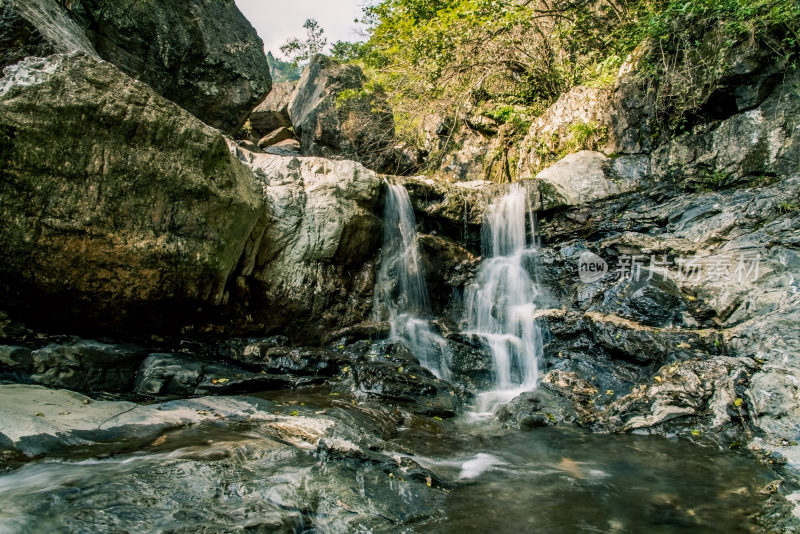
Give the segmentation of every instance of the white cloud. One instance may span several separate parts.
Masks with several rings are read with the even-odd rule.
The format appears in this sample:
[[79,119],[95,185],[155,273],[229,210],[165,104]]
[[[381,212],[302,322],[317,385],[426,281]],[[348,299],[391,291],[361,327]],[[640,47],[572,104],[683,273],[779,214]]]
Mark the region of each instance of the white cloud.
[[255,28],[265,44],[265,49],[280,57],[280,46],[293,37],[304,38],[305,32],[302,26],[307,18],[315,18],[325,31],[329,45],[339,40],[346,41],[362,40],[357,31],[359,26],[353,20],[361,17],[365,0],[236,0],[236,4],[245,16]]

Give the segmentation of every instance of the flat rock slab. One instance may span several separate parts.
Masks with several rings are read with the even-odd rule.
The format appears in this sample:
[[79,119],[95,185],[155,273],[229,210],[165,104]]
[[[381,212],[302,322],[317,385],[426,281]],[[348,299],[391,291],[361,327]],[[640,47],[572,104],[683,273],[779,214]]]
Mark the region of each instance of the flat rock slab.
[[0,449],[14,449],[29,456],[59,451],[70,447],[120,441],[154,439],[166,430],[184,426],[220,421],[271,421],[279,418],[271,410],[273,403],[255,398],[233,397],[209,397],[185,399],[150,405],[143,405],[121,401],[97,401],[69,390],[51,390],[38,385],[0,385]]

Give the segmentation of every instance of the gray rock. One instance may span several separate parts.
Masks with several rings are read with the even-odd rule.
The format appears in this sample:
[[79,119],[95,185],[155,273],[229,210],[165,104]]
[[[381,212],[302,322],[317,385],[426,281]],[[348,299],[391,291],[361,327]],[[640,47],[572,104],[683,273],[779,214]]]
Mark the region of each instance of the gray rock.
[[262,149],[269,147],[288,140],[294,140],[294,133],[286,127],[281,127],[263,136],[258,142],[258,147]]
[[[65,455],[79,447],[84,451],[124,449],[134,450],[141,446],[158,447],[162,444],[166,450],[180,446],[179,436],[176,445],[171,445],[169,433],[180,428],[194,427],[202,434],[203,430],[221,424],[254,426],[263,434],[305,451],[314,450],[323,438],[333,438],[355,449],[361,444],[374,446],[378,439],[373,432],[378,414],[371,411],[369,417],[336,413],[342,424],[332,417],[318,413],[316,408],[276,410],[277,404],[254,397],[219,396],[177,400],[146,405],[129,402],[95,400],[72,391],[49,389],[40,386],[16,385],[0,385],[0,440],[5,446],[29,456],[44,455]],[[352,425],[355,418],[360,424]],[[191,447],[185,452],[191,454]]]
[[114,345],[91,340],[75,339],[67,342],[53,343],[34,350],[26,347],[12,346],[0,346],[0,365],[23,376],[27,380],[50,387],[65,388],[86,392],[100,391],[115,392],[129,391],[132,384],[135,371],[148,352],[144,349],[135,345],[123,344]]
[[608,313],[613,313],[649,326],[662,327],[682,324],[683,316],[687,309],[682,293],[673,280],[647,270],[643,268],[639,276],[621,280],[604,292],[603,303],[599,308]]
[[357,65],[340,65],[335,60],[319,54],[312,58],[298,82],[289,107],[289,112],[294,129],[300,142],[303,155],[346,158],[361,162],[370,169],[380,170],[390,158],[394,139],[394,123],[392,114],[385,97],[380,91],[368,92],[364,87],[364,76]]
[[179,354],[151,354],[142,363],[137,373],[134,390],[137,394],[150,395],[198,396],[212,394],[231,394],[265,390],[280,387],[288,388],[296,384],[286,373],[278,376],[258,373],[224,363],[205,361]]
[[31,352],[31,379],[35,382],[49,387],[64,388],[85,392],[100,391],[120,392],[129,390],[136,370],[147,352],[143,348],[131,345],[113,345],[90,340],[78,340],[61,344],[51,344]]
[[134,391],[142,395],[168,395],[189,396],[193,395],[203,373],[203,366],[201,362],[176,355],[168,354],[150,354],[142,363],[136,375]]
[[108,2],[101,0],[73,1],[72,16],[84,29],[99,55],[127,74],[146,83],[159,94],[176,103],[206,123],[231,135],[238,131],[251,111],[270,92],[271,80],[262,40],[232,1],[170,0],[153,4],[143,4],[135,0]]
[[[15,66],[15,75],[0,79],[0,139],[3,179],[0,188],[0,205],[6,216],[0,226],[0,242],[7,256],[2,266],[2,293],[10,308],[34,310],[33,319],[58,324],[86,320],[98,327],[132,323],[143,318],[150,330],[180,318],[185,309],[223,302],[226,284],[264,208],[264,196],[249,170],[238,162],[219,133],[107,63],[84,56],[52,56],[46,60],[26,60]],[[60,150],[46,150],[42,138],[58,130]],[[38,299],[46,299],[48,305],[40,307]]]
[[668,177],[692,187],[706,187],[715,188],[737,184],[751,177],[765,174],[783,176],[796,173],[800,149],[796,134],[798,112],[800,101],[792,92],[797,80],[797,74],[777,86],[770,96],[757,108],[733,115],[718,124],[710,125],[702,124],[653,151],[651,158],[653,173],[659,177]]
[[505,426],[522,430],[531,430],[535,428],[563,424],[573,424],[578,422],[579,418],[571,401],[566,397],[560,394],[560,389],[546,382],[532,392],[526,392],[512,400],[509,404],[504,405],[497,413],[497,419]]
[[307,340],[320,339],[329,331],[360,323],[367,319],[371,310],[374,279],[374,258],[380,245],[382,222],[378,215],[383,182],[377,174],[352,161],[286,157],[241,152],[241,157],[262,183],[267,206],[263,217],[246,248],[242,263],[243,293],[233,292],[231,299],[252,310],[253,318],[271,331],[286,328],[280,333],[298,335]]
[[251,112],[249,119],[253,130],[261,137],[271,131],[284,127],[291,127],[292,123],[289,114],[289,107],[292,95],[295,89],[295,82],[288,81],[279,83],[273,85],[272,89],[265,99]]
[[263,152],[274,155],[294,157],[301,155],[301,150],[300,143],[295,139],[290,139],[282,141],[266,148]]
[[65,9],[54,0],[3,0],[0,4],[0,64],[0,71],[5,66],[15,64],[29,56],[44,57],[54,54],[79,52],[97,57],[96,51],[80,27],[70,19]]
[[0,347],[0,366],[4,367],[11,370],[29,374],[33,371],[33,360],[31,351],[28,347],[10,346],[4,345]]
[[[532,122],[525,138],[522,142],[516,172],[518,179],[530,179],[541,169],[551,163],[555,153],[561,152],[564,144],[574,135],[573,130],[579,127],[586,127],[597,131],[598,139],[586,141],[595,141],[597,145],[594,149],[601,149],[606,145],[608,130],[613,112],[611,94],[611,90],[577,86],[563,94],[541,115]],[[576,150],[587,149],[591,147],[575,145]]]
[[581,151],[568,156],[537,174],[534,183],[540,192],[542,209],[549,209],[565,206],[573,206],[587,204],[637,189],[639,185],[636,174],[626,173],[618,168],[616,176],[628,174],[630,179],[626,181],[611,179],[608,158],[599,152]]

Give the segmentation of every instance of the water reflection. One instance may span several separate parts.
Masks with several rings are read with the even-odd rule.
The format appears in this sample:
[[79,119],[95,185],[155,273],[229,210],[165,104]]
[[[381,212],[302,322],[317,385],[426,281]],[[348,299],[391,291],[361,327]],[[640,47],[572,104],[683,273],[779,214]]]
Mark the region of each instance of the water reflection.
[[[52,459],[33,462],[0,477],[0,533],[41,532],[357,532],[515,532],[571,533],[576,532],[759,532],[753,517],[767,499],[759,491],[773,476],[742,455],[705,449],[685,442],[653,437],[622,435],[596,435],[570,428],[545,428],[526,433],[505,431],[486,423],[477,426],[466,421],[440,422],[411,417],[398,434],[383,442],[385,456],[400,465],[407,456],[428,470],[416,478],[398,476],[368,452],[326,456],[276,440],[257,425],[245,428],[188,428],[151,443],[139,450],[105,458]],[[304,401],[306,410],[323,408],[328,415],[365,428],[367,414],[339,399],[283,393],[276,400]]]

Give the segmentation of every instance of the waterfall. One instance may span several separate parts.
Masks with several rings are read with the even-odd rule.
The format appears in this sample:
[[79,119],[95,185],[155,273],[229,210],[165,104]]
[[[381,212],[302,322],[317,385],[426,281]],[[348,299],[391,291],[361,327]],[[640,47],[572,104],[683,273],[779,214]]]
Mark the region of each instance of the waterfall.
[[431,329],[428,322],[431,312],[424,267],[420,257],[414,212],[408,193],[403,185],[387,183],[387,194],[384,216],[384,232],[381,262],[376,285],[374,310],[379,320],[389,319],[392,338],[403,342],[420,362],[438,377],[448,379],[450,375],[448,369],[449,351],[445,340]]
[[[535,388],[538,380],[538,361],[543,348],[541,332],[533,317],[540,290],[529,270],[535,255],[535,222],[525,189],[518,184],[514,184],[506,195],[497,199],[488,207],[482,229],[482,249],[485,259],[472,283],[465,291],[466,332],[479,337],[485,349],[492,354],[494,363],[495,389],[478,395],[477,409],[480,415],[490,415],[500,405],[509,401],[520,393]],[[527,220],[531,226],[531,240],[527,236]]]

